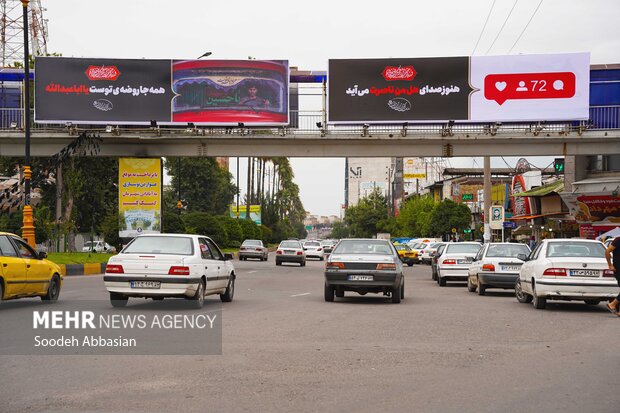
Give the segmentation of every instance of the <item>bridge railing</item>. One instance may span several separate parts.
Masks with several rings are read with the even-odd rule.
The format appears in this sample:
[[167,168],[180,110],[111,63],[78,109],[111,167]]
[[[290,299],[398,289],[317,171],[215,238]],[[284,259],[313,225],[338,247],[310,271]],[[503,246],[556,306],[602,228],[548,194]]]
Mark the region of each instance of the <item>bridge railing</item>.
[[[620,105],[590,106],[590,120],[586,121],[502,123],[418,123],[351,125],[325,125],[325,113],[320,110],[310,111],[306,110],[290,111],[290,125],[283,127],[249,127],[242,130],[238,127],[198,127],[203,135],[223,135],[232,133],[285,135],[289,134],[304,135],[345,135],[358,134],[362,136],[382,135],[437,134],[444,136],[455,134],[505,133],[534,132],[534,133],[572,131],[579,129],[601,130],[620,129]],[[0,108],[0,130],[17,132],[24,129],[23,110],[18,108]],[[44,124],[31,122],[31,129],[35,132],[39,131],[60,132],[71,127],[76,131],[84,130],[106,132],[106,125],[74,125]],[[167,134],[177,134],[190,133],[186,126],[161,126],[161,132]],[[152,130],[147,126],[118,126],[118,132],[126,133]],[[33,110],[30,119],[34,119]],[[110,124],[114,129],[118,125]]]

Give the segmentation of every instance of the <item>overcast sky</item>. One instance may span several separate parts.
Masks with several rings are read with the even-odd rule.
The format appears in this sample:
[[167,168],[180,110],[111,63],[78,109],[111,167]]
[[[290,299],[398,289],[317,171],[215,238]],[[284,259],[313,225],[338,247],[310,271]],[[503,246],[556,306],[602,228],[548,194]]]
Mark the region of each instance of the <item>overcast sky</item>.
[[[150,58],[193,59],[208,51],[213,52],[212,59],[288,59],[290,65],[306,70],[326,70],[329,58],[367,58],[453,56],[591,52],[591,63],[620,63],[620,0],[567,1],[563,0],[455,0],[373,2],[320,0],[297,3],[289,1],[245,1],[225,2],[205,1],[179,2],[167,0],[110,0],[99,2],[81,0],[43,1],[44,15],[49,21],[48,51],[71,57]],[[294,159],[292,163],[304,205],[312,214],[338,215],[344,188],[344,159]],[[452,158],[451,165],[467,167],[482,165],[482,160]],[[529,158],[531,162],[542,168],[549,163],[549,158]],[[493,10],[475,51],[476,45],[493,4]],[[503,161],[493,159],[493,166],[504,166]],[[523,33],[537,7],[537,12]],[[506,158],[512,164],[515,158]],[[235,171],[233,159],[231,171]]]

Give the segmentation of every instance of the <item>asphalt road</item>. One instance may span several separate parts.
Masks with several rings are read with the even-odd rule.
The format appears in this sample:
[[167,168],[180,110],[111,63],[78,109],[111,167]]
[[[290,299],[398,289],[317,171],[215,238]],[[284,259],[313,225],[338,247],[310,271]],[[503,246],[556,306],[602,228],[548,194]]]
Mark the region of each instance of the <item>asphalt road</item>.
[[[0,412],[85,412],[94,411],[117,412],[346,412],[580,412],[620,412],[620,319],[606,311],[603,304],[594,307],[579,303],[549,303],[547,310],[536,310],[530,305],[518,303],[511,292],[491,290],[483,297],[468,293],[464,285],[452,284],[440,289],[430,278],[429,266],[406,267],[405,299],[397,306],[384,296],[349,294],[333,303],[323,302],[323,262],[311,261],[303,268],[293,264],[276,267],[272,255],[268,262],[234,262],[238,275],[235,301],[223,305],[223,356],[0,356]],[[101,276],[67,277],[60,299],[108,299]],[[207,297],[206,306],[219,304],[217,296]],[[34,306],[38,300],[24,300]]]

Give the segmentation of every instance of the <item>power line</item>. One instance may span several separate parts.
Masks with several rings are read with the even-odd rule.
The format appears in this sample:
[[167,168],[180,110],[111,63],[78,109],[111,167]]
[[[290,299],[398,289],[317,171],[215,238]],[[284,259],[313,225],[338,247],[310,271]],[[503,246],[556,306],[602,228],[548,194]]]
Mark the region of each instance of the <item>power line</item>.
[[544,0],[540,0],[536,8],[531,16],[529,20],[516,40],[510,49],[507,54],[510,54],[513,49],[519,41],[523,35],[533,19],[540,7]]
[[471,55],[473,56],[478,46],[486,27],[493,9],[496,2],[496,0],[494,0],[487,16],[484,24],[477,41],[475,46],[473,50]]
[[516,6],[519,0],[515,0],[515,1],[510,11],[496,36],[491,45],[485,54],[485,55],[489,53],[489,52],[492,48],[502,32],[505,26]]

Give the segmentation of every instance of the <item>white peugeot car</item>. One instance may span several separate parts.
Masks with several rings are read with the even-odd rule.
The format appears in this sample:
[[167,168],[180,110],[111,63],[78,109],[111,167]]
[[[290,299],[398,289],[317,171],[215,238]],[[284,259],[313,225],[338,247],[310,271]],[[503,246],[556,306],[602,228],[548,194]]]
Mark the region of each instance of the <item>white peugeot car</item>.
[[129,297],[137,297],[159,299],[167,297],[179,297],[193,300],[196,308],[202,308],[205,295],[219,294],[222,302],[231,302],[234,294],[235,274],[231,254],[223,254],[214,242],[206,236],[185,234],[158,234],[156,235],[142,235],[135,238],[117,255],[110,258],[106,266],[104,282],[109,293],[112,306],[121,307],[126,305]]
[[306,241],[303,245],[304,251],[305,249],[305,254],[307,258],[317,258],[321,261],[325,260],[324,259],[324,249],[319,241]]
[[520,254],[529,255],[530,251],[528,245],[517,243],[487,243],[480,250],[469,269],[469,274],[467,282],[468,291],[471,292],[477,291],[479,295],[485,295],[486,288],[495,288],[510,289],[514,288],[521,266],[523,262],[516,257]]
[[457,243],[448,243],[445,248],[442,254],[438,259],[437,264],[437,281],[440,286],[445,286],[447,281],[467,281],[469,268],[482,245],[476,242],[459,242]]
[[581,239],[549,239],[541,241],[528,256],[520,255],[520,259],[524,260],[515,287],[515,294],[518,301],[524,303],[533,302],[535,308],[544,310],[547,300],[583,300],[586,304],[595,305],[601,301],[611,299],[617,296],[619,289],[613,273],[608,267],[605,256],[605,249],[603,244],[598,241]]

